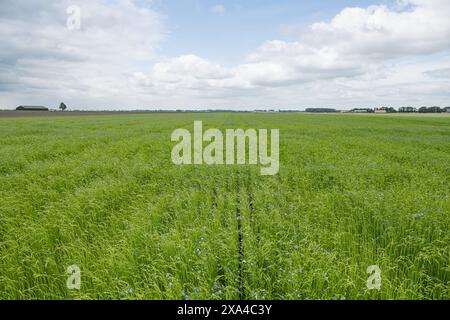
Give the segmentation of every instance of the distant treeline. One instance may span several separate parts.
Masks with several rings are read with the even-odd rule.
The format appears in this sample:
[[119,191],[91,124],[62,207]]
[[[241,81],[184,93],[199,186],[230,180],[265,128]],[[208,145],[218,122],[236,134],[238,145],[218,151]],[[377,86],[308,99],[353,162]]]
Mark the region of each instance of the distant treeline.
[[308,108],[304,111],[310,113],[334,113],[339,112],[338,110],[329,108]]
[[424,106],[420,108],[408,107],[402,107],[398,109],[398,111],[393,108],[391,108],[391,112],[408,113],[443,113],[450,112],[450,107],[448,107],[442,108],[438,106],[428,107]]
[[349,111],[340,111],[336,109],[328,108],[307,108],[304,112],[313,113],[335,113],[340,112],[363,113],[443,113],[450,112],[450,107],[441,108],[437,106],[429,107],[423,107],[419,108],[409,107],[402,107],[398,109],[398,110],[392,107],[370,108],[355,108]]
[[[162,109],[154,110],[137,109],[131,110],[98,110],[74,109],[67,112],[104,113],[116,112],[119,113],[206,113],[274,113],[278,112],[283,113],[297,113],[301,112],[314,113],[389,113],[450,113],[450,107],[445,107],[443,108],[438,106],[428,107],[424,106],[419,108],[411,107],[400,107],[398,110],[392,107],[368,108],[356,108],[349,110],[340,110],[332,108],[306,108],[305,111],[297,110],[284,110],[266,109],[244,110],[214,109],[189,109],[166,110]],[[31,110],[36,110],[37,107],[27,107]],[[19,110],[23,107],[19,107],[15,110]]]

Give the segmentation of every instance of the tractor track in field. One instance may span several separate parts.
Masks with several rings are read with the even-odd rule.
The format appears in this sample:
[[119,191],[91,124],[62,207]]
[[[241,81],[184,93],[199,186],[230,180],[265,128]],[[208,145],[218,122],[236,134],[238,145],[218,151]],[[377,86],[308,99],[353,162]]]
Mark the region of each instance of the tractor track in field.
[[244,277],[243,273],[244,265],[244,245],[242,225],[241,203],[240,190],[240,177],[239,173],[236,177],[236,188],[237,192],[236,197],[236,213],[237,225],[238,247],[238,276],[239,292],[239,296],[240,300],[245,300],[244,283]]
[[245,300],[247,296],[245,291],[246,277],[245,255],[244,234],[244,215],[242,214],[241,207],[245,202],[242,197],[248,196],[247,197],[249,213],[248,219],[251,227],[254,231],[256,221],[254,203],[254,199],[252,187],[252,177],[251,172],[247,171],[245,175],[240,172],[238,172],[235,178],[236,202],[237,237],[238,249],[238,273],[237,277],[239,288],[239,300]]
[[247,174],[247,184],[246,189],[249,206],[249,216],[251,229],[255,234],[256,232],[256,239],[258,244],[260,239],[258,230],[257,229],[256,221],[257,221],[255,206],[255,202],[253,193],[252,182],[252,175],[250,171],[248,171]]

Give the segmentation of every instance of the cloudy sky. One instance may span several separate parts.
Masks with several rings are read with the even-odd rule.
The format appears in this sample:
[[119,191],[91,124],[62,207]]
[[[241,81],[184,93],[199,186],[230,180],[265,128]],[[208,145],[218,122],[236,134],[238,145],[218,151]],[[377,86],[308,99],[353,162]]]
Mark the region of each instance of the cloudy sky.
[[55,108],[62,100],[73,109],[108,109],[203,108],[252,109],[256,108],[303,109],[307,107],[334,107],[346,109],[356,107],[395,106],[450,105],[450,0],[221,0],[0,0],[0,109],[13,108],[19,105],[45,105]]

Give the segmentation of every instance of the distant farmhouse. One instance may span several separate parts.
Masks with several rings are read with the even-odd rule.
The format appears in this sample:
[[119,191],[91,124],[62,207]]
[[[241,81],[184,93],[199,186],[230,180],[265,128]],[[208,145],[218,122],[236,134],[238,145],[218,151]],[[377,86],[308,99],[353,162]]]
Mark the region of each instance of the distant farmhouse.
[[367,108],[355,108],[357,109],[353,109],[348,112],[355,113],[373,113],[374,111],[373,109]]
[[273,113],[277,112],[276,110],[272,109],[257,109],[252,112],[257,113]]
[[42,106],[20,106],[15,109],[18,111],[48,111],[50,110],[46,107]]
[[382,108],[377,108],[373,111],[376,113],[395,113],[398,111],[392,107],[380,107]]

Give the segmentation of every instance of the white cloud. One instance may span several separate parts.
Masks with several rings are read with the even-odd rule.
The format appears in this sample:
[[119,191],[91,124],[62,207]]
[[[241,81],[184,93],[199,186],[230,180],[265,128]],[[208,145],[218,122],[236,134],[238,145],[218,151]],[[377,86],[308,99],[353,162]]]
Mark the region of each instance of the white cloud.
[[423,73],[427,76],[436,78],[449,79],[450,81],[450,68],[439,68],[441,69],[429,70]]
[[[0,10],[0,102],[5,103],[38,103],[59,103],[60,99],[88,105],[123,107],[151,106],[164,107],[214,106],[221,107],[243,106],[254,107],[271,105],[275,107],[333,106],[346,107],[386,104],[431,104],[448,103],[450,96],[450,18],[450,0],[399,0],[395,6],[382,5],[365,8],[346,8],[329,21],[315,23],[303,30],[296,41],[269,40],[253,51],[241,63],[226,67],[192,54],[163,59],[156,53],[165,34],[164,21],[160,14],[147,7],[140,7],[133,0],[97,1],[79,1],[82,11],[82,30],[72,32],[65,28],[65,10],[71,2],[51,0],[44,5],[38,0],[21,1],[3,0]],[[218,14],[226,12],[224,5],[217,5],[210,10]],[[44,95],[49,102],[40,100]]]
[[346,8],[328,23],[316,23],[311,26],[311,31],[304,39],[316,46],[332,46],[341,53],[351,55],[359,54],[367,57],[390,58],[400,55],[408,55],[429,54],[450,48],[450,22],[448,18],[450,14],[450,2],[412,0],[407,2],[418,5],[409,10],[397,11],[383,5],[366,8]]
[[212,13],[220,14],[224,14],[226,11],[226,9],[224,5],[222,4],[219,4],[212,6],[210,9]]
[[[261,95],[260,102],[269,100],[270,92],[275,92],[272,102],[281,105],[292,105],[299,101],[309,101],[297,93],[304,92],[306,96],[317,98],[316,105],[325,102],[335,105],[350,103],[399,103],[412,100],[428,99],[433,98],[443,102],[448,96],[449,83],[439,82],[429,76],[430,65],[422,58],[439,53],[448,53],[450,46],[450,1],[430,0],[403,0],[393,7],[382,5],[365,8],[345,8],[329,22],[321,22],[312,24],[307,32],[302,33],[299,41],[291,42],[276,40],[268,41],[248,56],[245,62],[234,67],[228,68],[222,67],[195,56],[186,56],[173,59],[155,67],[146,81],[167,88],[169,81],[171,90],[198,89],[197,96],[205,92],[218,94],[228,97],[243,94],[244,90],[259,91]],[[450,65],[450,59],[445,55],[434,64],[437,69]],[[276,96],[276,92],[283,93],[283,98]],[[286,97],[291,97],[291,101],[285,101]]]
[[18,103],[45,103],[55,106],[62,100],[79,104],[106,106],[118,97],[126,99],[132,94],[126,86],[128,75],[140,70],[154,61],[157,49],[164,36],[163,17],[147,7],[139,7],[132,0],[96,1],[76,1],[81,10],[81,30],[70,30],[66,26],[67,15],[66,10],[74,2],[66,0],[60,1],[55,0],[43,2],[35,0],[19,1],[2,0],[0,17],[0,99]]

